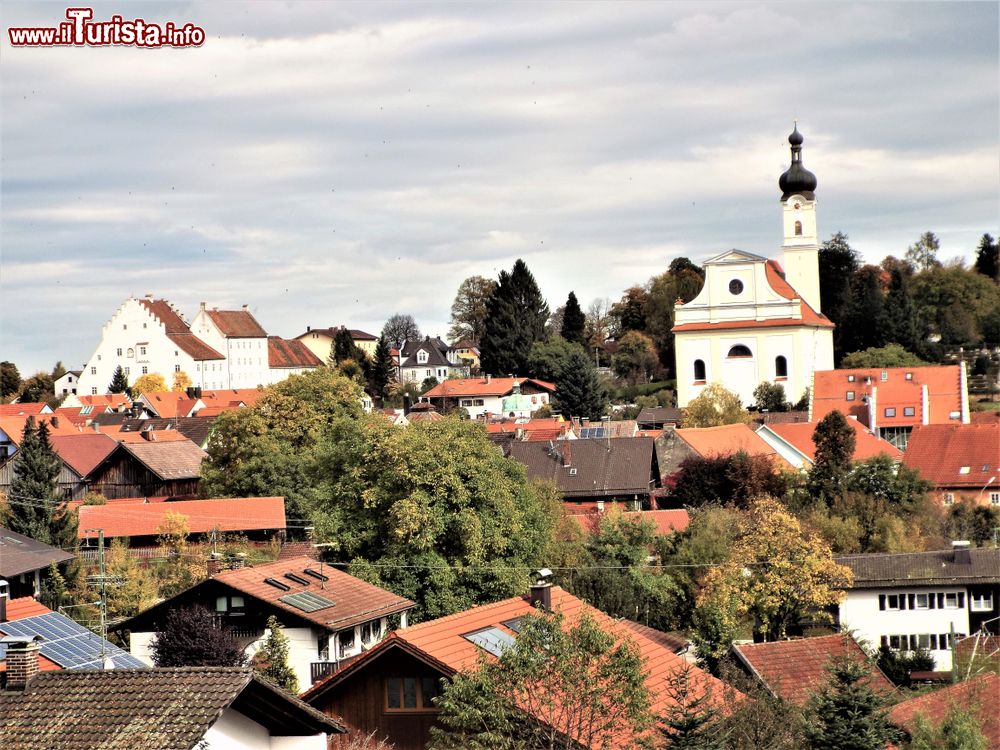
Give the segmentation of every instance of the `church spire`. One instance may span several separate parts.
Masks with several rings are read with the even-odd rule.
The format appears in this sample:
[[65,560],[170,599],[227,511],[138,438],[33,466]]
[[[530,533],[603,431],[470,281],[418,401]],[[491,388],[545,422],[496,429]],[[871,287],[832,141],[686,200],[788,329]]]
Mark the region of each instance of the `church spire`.
[[798,194],[809,200],[813,200],[817,182],[815,175],[802,166],[802,145],[804,138],[798,130],[796,121],[793,131],[788,138],[791,154],[791,164],[787,171],[780,176],[778,185],[782,192],[782,201],[786,200],[794,194]]

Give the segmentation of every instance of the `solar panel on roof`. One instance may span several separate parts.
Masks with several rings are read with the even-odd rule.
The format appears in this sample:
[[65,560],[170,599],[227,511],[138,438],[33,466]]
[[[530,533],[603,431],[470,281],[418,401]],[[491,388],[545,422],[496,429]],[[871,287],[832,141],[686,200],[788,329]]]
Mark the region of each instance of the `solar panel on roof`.
[[307,591],[303,591],[286,595],[279,598],[280,601],[308,613],[315,612],[329,607],[334,606],[334,602],[316,593]]
[[521,630],[521,623],[522,619],[521,617],[506,621],[502,622],[506,627],[515,633],[520,634]]
[[[115,668],[147,668],[146,664],[72,620],[58,613],[45,613],[0,625],[2,632],[15,636],[29,636],[40,635],[43,639],[40,643],[41,654],[65,669],[101,668],[102,664],[102,643],[105,657],[110,659]],[[0,644],[0,658],[5,658],[6,649]]]
[[489,653],[497,657],[501,656],[504,650],[514,645],[515,641],[514,637],[496,627],[490,627],[485,629],[462,635],[463,637]]

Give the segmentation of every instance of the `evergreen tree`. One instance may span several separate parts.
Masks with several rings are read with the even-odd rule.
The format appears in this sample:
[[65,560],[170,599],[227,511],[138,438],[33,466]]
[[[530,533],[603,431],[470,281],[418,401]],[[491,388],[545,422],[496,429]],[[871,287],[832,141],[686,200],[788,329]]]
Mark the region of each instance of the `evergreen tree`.
[[1000,283],[1000,242],[994,240],[992,236],[988,233],[983,235],[978,248],[974,267],[977,272],[986,276],[996,282]]
[[581,347],[574,346],[567,359],[561,375],[556,381],[556,399],[565,417],[586,417],[598,420],[605,412],[607,405],[607,394],[591,359]]
[[855,433],[842,413],[835,410],[826,415],[817,425],[813,435],[813,441],[816,446],[814,464],[809,474],[808,487],[811,496],[829,503],[842,495],[850,471],[856,443]]
[[236,639],[228,630],[217,627],[213,616],[207,609],[199,606],[174,608],[167,612],[162,627],[153,638],[151,646],[154,664],[159,667],[210,666],[245,666],[247,657]]
[[358,348],[354,342],[350,331],[342,326],[336,333],[331,347],[331,351],[328,362],[332,366],[336,366],[349,359],[361,362],[356,352]]
[[549,309],[534,278],[522,259],[518,259],[510,272],[501,271],[498,284],[487,305],[488,313],[480,349],[482,369],[487,373],[495,375],[510,375],[523,374],[527,371],[529,354],[534,343],[544,338],[545,326],[549,316]]
[[370,369],[369,386],[372,396],[384,402],[386,388],[394,379],[395,368],[390,351],[390,347],[384,334],[378,340]]
[[666,712],[660,719],[659,728],[669,750],[722,750],[725,746],[716,723],[720,713],[713,703],[713,695],[705,680],[700,685],[693,679],[695,672],[692,666],[685,663],[667,680],[666,695],[671,699]]
[[13,362],[5,361],[0,362],[0,400],[15,394],[21,389],[21,379],[19,371],[17,367]]
[[57,565],[51,562],[42,581],[40,599],[43,604],[54,611],[58,611],[59,607],[68,603],[68,589],[65,578],[60,572]]
[[850,303],[844,319],[839,356],[849,353],[875,347],[883,347],[887,342],[887,329],[885,313],[885,301],[880,281],[882,270],[873,266],[866,266],[856,273],[852,282],[852,286]]
[[129,386],[128,378],[125,374],[123,369],[119,364],[114,371],[112,380],[108,387],[108,392],[113,394],[118,393],[128,394],[130,389]]
[[267,627],[270,632],[267,638],[255,657],[255,671],[267,680],[290,693],[298,694],[298,682],[295,674],[289,663],[289,639],[285,634],[283,628],[275,616],[271,615],[267,621]]
[[918,355],[924,348],[924,338],[920,318],[909,290],[909,280],[900,269],[896,268],[891,271],[890,289],[885,302],[886,323],[888,331],[888,340],[900,345],[908,351]]
[[[848,244],[848,235],[838,232],[820,246],[818,255],[820,282],[820,292],[822,312],[837,326],[834,333],[835,341],[839,344],[841,329],[849,307],[851,296],[851,280],[860,267],[860,255]],[[842,350],[838,344],[837,351]]]
[[586,317],[580,307],[575,292],[570,292],[564,309],[560,333],[563,338],[572,343],[578,343],[586,349],[588,345],[585,336],[584,330]]
[[805,731],[811,750],[883,750],[891,742],[899,742],[901,735],[888,720],[886,706],[888,700],[871,688],[867,679],[870,673],[868,667],[841,657],[833,661],[827,669],[831,678],[812,698],[807,708]]
[[29,417],[24,426],[20,447],[14,458],[13,476],[9,492],[10,506],[8,528],[45,544],[55,544],[52,535],[53,512],[56,506],[57,483],[60,470],[60,461],[54,452],[48,439],[48,430],[44,422],[36,427],[34,418]]

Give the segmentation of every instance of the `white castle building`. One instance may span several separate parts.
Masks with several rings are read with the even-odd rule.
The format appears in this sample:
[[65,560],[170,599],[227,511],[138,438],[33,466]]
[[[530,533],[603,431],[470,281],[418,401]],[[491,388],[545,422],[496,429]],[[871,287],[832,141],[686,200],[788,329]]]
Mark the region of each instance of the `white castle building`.
[[206,390],[252,388],[280,381],[292,374],[301,374],[322,364],[301,342],[268,335],[247,308],[231,311],[207,309],[203,303],[191,326],[170,302],[148,295],[143,299],[130,298],[123,303],[103,327],[101,340],[78,378],[77,393],[83,395],[106,393],[118,366],[122,367],[130,384],[145,374],[161,374],[169,389],[176,373],[185,373],[194,385]]
[[753,403],[753,390],[763,381],[782,384],[788,400],[797,401],[811,384],[813,371],[833,369],[833,324],[821,313],[815,193],[817,178],[802,165],[802,136],[795,127],[788,140],[791,146],[791,167],[779,178],[784,230],[783,253],[784,270],[777,261],[739,250],[730,250],[705,262],[705,284],[695,300],[676,304],[674,325],[678,407],[684,407],[708,385],[716,382],[739,395],[745,405]]

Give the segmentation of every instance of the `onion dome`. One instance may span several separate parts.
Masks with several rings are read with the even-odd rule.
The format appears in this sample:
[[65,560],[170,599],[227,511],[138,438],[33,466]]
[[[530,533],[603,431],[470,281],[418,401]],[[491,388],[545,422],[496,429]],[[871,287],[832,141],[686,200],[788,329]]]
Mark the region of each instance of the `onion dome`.
[[782,201],[787,200],[791,195],[798,194],[809,200],[814,199],[814,194],[817,184],[817,177],[802,165],[801,156],[803,137],[799,132],[796,124],[788,139],[791,149],[791,163],[789,169],[779,177],[779,187],[782,191]]

